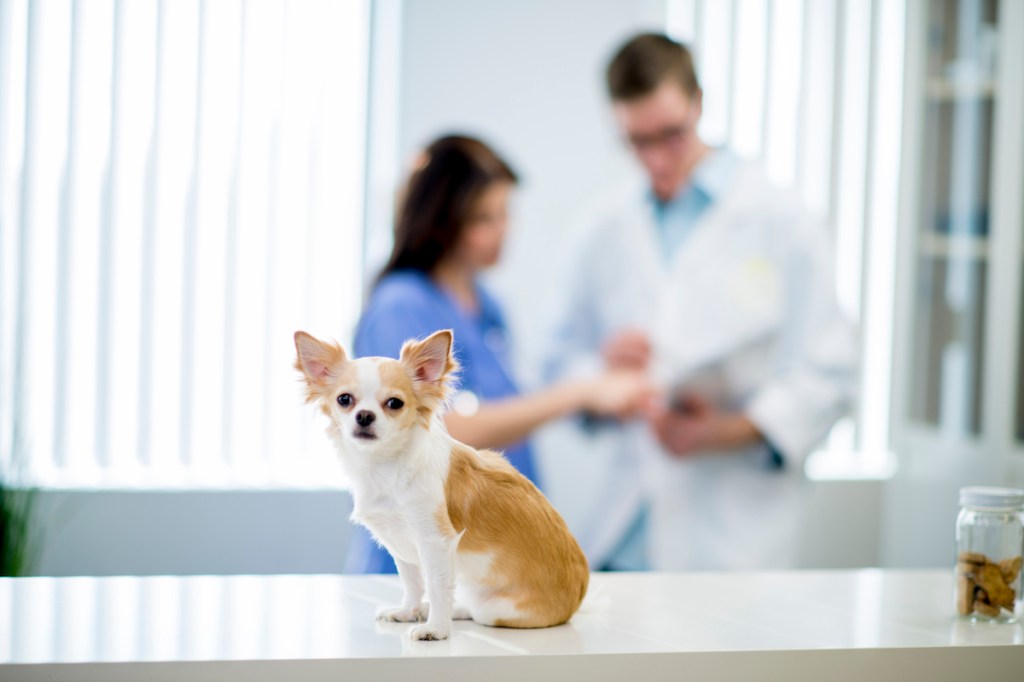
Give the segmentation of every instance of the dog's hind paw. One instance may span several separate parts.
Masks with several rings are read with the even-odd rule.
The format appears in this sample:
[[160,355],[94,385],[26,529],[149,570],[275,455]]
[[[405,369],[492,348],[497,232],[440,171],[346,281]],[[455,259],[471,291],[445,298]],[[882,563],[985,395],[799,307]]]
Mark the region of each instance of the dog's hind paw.
[[472,620],[472,616],[468,608],[460,605],[456,603],[453,608],[452,617],[453,620]]
[[386,607],[379,609],[376,616],[378,620],[403,623],[418,622],[426,620],[429,614],[429,606],[425,602],[419,605],[412,607],[401,606],[397,607]]

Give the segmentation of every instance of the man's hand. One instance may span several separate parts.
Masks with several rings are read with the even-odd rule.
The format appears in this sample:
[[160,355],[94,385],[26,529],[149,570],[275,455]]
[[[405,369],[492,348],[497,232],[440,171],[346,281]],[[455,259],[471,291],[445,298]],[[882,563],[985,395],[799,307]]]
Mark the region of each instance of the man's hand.
[[630,370],[645,371],[650,361],[651,355],[651,345],[647,336],[644,332],[635,329],[622,331],[610,337],[605,343],[602,349],[602,355],[608,368],[614,370]]
[[692,395],[679,396],[670,410],[660,406],[649,408],[648,421],[660,443],[670,452],[678,456],[686,456],[694,453],[712,450],[728,450],[761,441],[761,434],[743,413],[723,411],[700,396]]

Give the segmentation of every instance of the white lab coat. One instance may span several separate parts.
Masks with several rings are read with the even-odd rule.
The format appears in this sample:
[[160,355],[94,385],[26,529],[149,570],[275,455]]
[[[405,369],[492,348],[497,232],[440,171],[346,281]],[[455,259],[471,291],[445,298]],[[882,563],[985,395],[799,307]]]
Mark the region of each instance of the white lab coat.
[[648,557],[653,570],[758,569],[791,567],[797,563],[804,459],[850,404],[856,382],[856,333],[836,305],[833,260],[827,226],[805,214],[796,198],[772,187],[756,164],[740,163],[730,189],[706,210],[669,263],[660,251],[651,203],[639,191],[586,235],[568,291],[551,373],[564,376],[596,371],[600,364],[599,347],[611,334],[631,327],[648,331],[654,347],[654,377],[668,386],[678,386],[699,375],[703,391],[712,377],[714,399],[727,409],[742,409],[784,457],[783,468],[771,468],[768,448],[762,444],[728,453],[700,453],[680,459],[663,450],[642,422],[605,430],[598,438],[615,440],[616,457],[605,477],[606,489],[595,497],[590,522],[580,539],[594,566],[605,561],[644,501],[648,506]]

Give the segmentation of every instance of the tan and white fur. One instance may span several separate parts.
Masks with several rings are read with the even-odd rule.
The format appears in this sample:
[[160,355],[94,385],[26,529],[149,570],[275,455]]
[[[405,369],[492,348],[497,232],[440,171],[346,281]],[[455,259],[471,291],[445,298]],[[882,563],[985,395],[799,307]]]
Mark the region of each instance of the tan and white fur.
[[308,402],[316,402],[331,421],[327,431],[337,448],[342,466],[351,482],[354,505],[352,520],[365,526],[394,558],[405,592],[401,605],[379,611],[378,619],[401,622],[423,621],[409,632],[414,640],[440,640],[449,637],[453,619],[470,619],[489,626],[536,628],[563,624],[576,612],[586,592],[590,572],[584,555],[563,520],[537,488],[496,451],[476,450],[453,439],[446,431],[442,417],[451,380],[458,368],[452,352],[452,333],[446,330],[403,345],[399,360],[379,357],[349,359],[340,345],[324,343],[303,332],[296,332],[297,368],[304,375]]

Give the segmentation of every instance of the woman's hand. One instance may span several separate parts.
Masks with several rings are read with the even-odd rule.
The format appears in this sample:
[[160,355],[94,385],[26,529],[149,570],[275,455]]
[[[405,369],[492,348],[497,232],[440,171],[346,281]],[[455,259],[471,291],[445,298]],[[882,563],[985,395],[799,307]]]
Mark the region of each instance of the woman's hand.
[[581,405],[582,409],[599,415],[624,419],[637,415],[653,400],[656,390],[644,372],[633,370],[619,370],[606,373],[579,385]]
[[503,448],[520,441],[538,427],[551,420],[582,411],[588,411],[603,416],[622,418],[636,416],[651,398],[653,390],[646,376],[639,372],[609,372],[592,379],[562,382],[535,392],[481,403],[475,412],[464,414],[454,410],[444,416],[449,433],[457,440],[477,448]]

